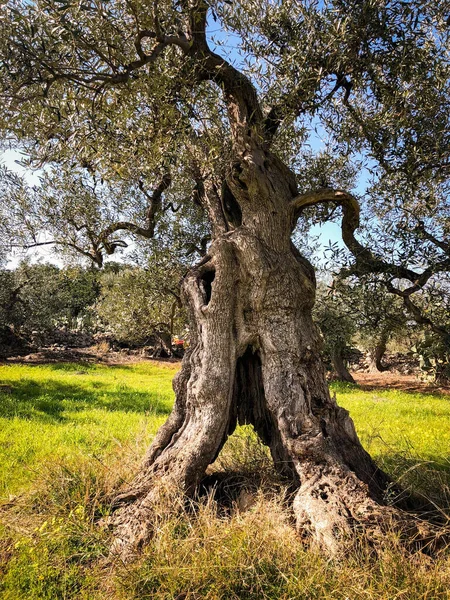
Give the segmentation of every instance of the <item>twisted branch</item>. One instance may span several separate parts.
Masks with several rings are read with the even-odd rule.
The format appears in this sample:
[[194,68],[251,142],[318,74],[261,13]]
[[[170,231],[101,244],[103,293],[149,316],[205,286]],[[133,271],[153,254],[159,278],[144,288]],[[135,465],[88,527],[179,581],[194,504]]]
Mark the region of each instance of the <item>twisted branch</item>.
[[444,327],[437,325],[422,313],[421,309],[412,302],[411,295],[422,289],[434,274],[450,270],[450,255],[448,252],[449,246],[446,242],[442,242],[421,228],[421,231],[425,238],[434,243],[449,254],[449,256],[440,261],[430,264],[420,273],[406,267],[387,262],[374,254],[360,243],[355,237],[355,232],[360,224],[360,209],[358,201],[352,194],[344,191],[325,188],[296,196],[292,199],[291,204],[295,222],[303,210],[308,207],[324,203],[332,202],[342,207],[343,214],[342,225],[342,236],[345,244],[355,258],[355,262],[352,267],[341,270],[341,275],[345,278],[351,275],[378,274],[388,274],[394,279],[403,279],[409,281],[412,285],[403,290],[393,285],[392,280],[383,281],[389,292],[401,297],[405,306],[413,316],[417,323],[428,325],[434,332],[442,336],[449,336],[448,332]]

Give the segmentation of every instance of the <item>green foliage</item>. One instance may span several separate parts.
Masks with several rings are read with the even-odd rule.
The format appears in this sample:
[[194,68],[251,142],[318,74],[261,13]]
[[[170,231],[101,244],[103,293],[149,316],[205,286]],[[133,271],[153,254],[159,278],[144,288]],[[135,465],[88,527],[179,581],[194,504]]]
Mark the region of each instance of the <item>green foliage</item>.
[[[425,177],[442,182],[450,153],[448,126],[449,61],[445,51],[449,42],[445,3],[425,3],[418,0],[355,3],[348,0],[328,0],[324,2],[210,2],[208,18],[216,25],[204,33],[208,44],[221,55],[223,71],[210,67],[202,52],[210,50],[198,43],[202,9],[199,4],[182,6],[168,0],[131,6],[122,0],[82,5],[76,2],[46,0],[37,4],[19,0],[10,0],[3,6],[0,32],[1,78],[4,103],[0,126],[6,136],[22,143],[34,164],[58,165],[58,172],[53,173],[54,189],[80,189],[83,168],[115,194],[122,180],[132,196],[137,190],[140,177],[151,188],[168,169],[177,187],[185,190],[184,204],[198,179],[219,183],[242,148],[233,147],[238,116],[226,106],[242,83],[249,84],[258,106],[251,116],[256,131],[262,127],[258,119],[270,114],[279,123],[272,149],[298,172],[302,189],[309,184],[301,175],[312,163],[310,186],[354,181],[355,169],[362,162],[378,173],[375,178],[379,182],[395,173],[410,185]],[[327,142],[326,150],[314,153],[308,143],[315,129]],[[66,205],[66,200],[45,191],[43,195]],[[54,215],[66,219],[70,211],[56,208]],[[86,212],[91,215],[92,197]]]
[[23,335],[29,336],[32,331],[43,332],[64,326],[71,328],[80,328],[84,326],[89,326],[91,315],[90,308],[94,303],[99,291],[97,275],[94,271],[75,267],[66,267],[62,269],[50,264],[31,264],[23,262],[13,271],[0,271],[0,277],[3,283],[0,295],[0,323],[4,326],[10,326]]
[[[364,242],[384,264],[374,269],[388,289],[402,298],[406,292],[399,268],[416,268],[424,280],[413,274],[408,298],[449,268],[448,164],[450,159],[449,108],[450,77],[448,12],[446,3],[396,0],[355,2],[348,0],[261,2],[222,2],[180,4],[165,0],[132,4],[118,0],[96,3],[10,0],[3,5],[0,33],[0,78],[4,103],[0,127],[6,140],[22,144],[29,166],[46,166],[40,186],[30,190],[19,177],[3,169],[1,182],[5,200],[0,224],[13,244],[32,245],[52,242],[65,252],[78,252],[101,266],[105,256],[127,247],[130,236],[156,237],[169,248],[177,237],[204,254],[214,205],[223,218],[224,198],[205,199],[205,190],[219,192],[225,180],[232,184],[245,163],[247,136],[264,152],[270,150],[295,171],[300,192],[322,187],[366,188],[363,200]],[[337,207],[307,209],[297,237],[302,236],[312,222],[333,219]],[[346,260],[347,273],[364,276],[371,270],[359,255]]]
[[157,238],[135,248],[135,265],[122,266],[114,271],[107,269],[100,277],[101,291],[100,296],[95,308],[96,314],[105,327],[114,334],[117,340],[131,344],[144,345],[152,335],[158,332],[170,335],[182,335],[186,326],[186,316],[182,306],[180,284],[189,264],[190,256],[186,254],[183,236],[178,236],[177,229],[182,224],[175,222],[168,227],[165,234],[173,241],[171,249],[167,246],[167,238],[164,243]]
[[15,335],[27,340],[51,339],[58,329],[65,328],[92,332],[108,330],[113,333],[118,341],[131,344],[142,345],[156,332],[167,334],[180,335],[184,332],[186,318],[181,306],[180,293],[180,283],[189,260],[182,242],[171,252],[156,240],[151,240],[152,251],[136,248],[134,266],[117,263],[107,264],[102,272],[89,268],[74,266],[59,267],[48,264],[31,264],[23,261],[15,270],[0,270],[0,324],[4,329],[5,345],[7,341],[7,332],[13,330]]
[[1,269],[0,272],[0,324],[4,326],[9,323],[16,323],[19,319],[17,312],[17,302],[15,302],[14,293],[15,289],[13,272]]
[[[345,360],[352,346],[356,347],[360,350],[369,351],[375,362],[378,349],[378,364],[386,350],[387,343],[394,338],[407,338],[408,350],[412,348],[412,341],[408,339],[412,329],[411,323],[405,318],[403,306],[400,299],[387,292],[385,287],[379,281],[356,279],[351,282],[336,279],[331,286],[327,287],[324,283],[319,282],[313,316],[323,334],[325,353],[328,359],[338,356]],[[416,336],[420,334],[420,329],[416,327]]]
[[[170,288],[161,286],[155,271],[148,271],[137,268],[124,268],[116,274],[109,273],[102,276],[101,281],[101,295],[96,307],[96,313],[108,331],[112,332],[117,341],[138,345],[148,344],[151,337],[155,332],[180,335],[185,326],[184,314],[180,306],[179,292],[173,280],[175,290],[172,294]],[[160,273],[161,277],[167,278],[168,273]],[[164,283],[171,285],[166,278]]]
[[378,281],[374,278],[366,280],[361,279],[346,283],[342,282],[336,282],[337,294],[346,307],[347,313],[354,322],[357,345],[365,350],[372,350],[381,343],[385,345],[393,336],[405,337],[408,330],[408,323],[401,300],[388,292],[382,282]]
[[350,311],[343,301],[342,297],[338,295],[324,284],[319,283],[314,311],[314,318],[320,329],[323,335],[325,343],[325,351],[330,355],[335,351],[340,352],[350,347],[352,338],[355,333],[357,325]]
[[427,333],[424,338],[415,345],[413,349],[420,360],[420,367],[424,378],[429,381],[436,383],[442,383],[446,384],[450,379],[450,337],[447,338]]
[[113,181],[105,179],[92,169],[63,165],[57,168],[42,172],[39,178],[39,185],[29,186],[25,179],[2,168],[0,175],[3,179],[3,200],[0,210],[0,227],[4,252],[14,249],[19,252],[45,246],[51,246],[68,262],[87,258],[91,264],[102,268],[106,256],[123,251],[129,246],[130,239],[147,239],[155,237],[168,246],[176,235],[176,244],[183,244],[186,252],[192,244],[199,243],[208,231],[201,213],[195,206],[182,206],[185,194],[194,193],[188,189],[193,186],[188,182],[174,180],[167,172],[157,173],[154,181],[147,181],[142,174],[133,179]]

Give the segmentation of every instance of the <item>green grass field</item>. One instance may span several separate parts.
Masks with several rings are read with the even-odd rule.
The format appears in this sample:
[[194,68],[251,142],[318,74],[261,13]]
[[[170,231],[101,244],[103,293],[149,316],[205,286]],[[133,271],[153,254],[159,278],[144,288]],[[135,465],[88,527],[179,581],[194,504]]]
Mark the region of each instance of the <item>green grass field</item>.
[[128,444],[134,445],[137,436],[144,436],[147,442],[169,415],[173,399],[171,380],[175,371],[172,365],[165,366],[142,363],[134,365],[108,366],[69,363],[40,366],[27,366],[17,365],[0,367],[0,385],[8,386],[0,394],[0,496],[8,496],[30,486],[36,477],[49,462],[61,461],[73,465],[78,461],[95,457],[102,458]]
[[[108,534],[96,524],[107,511],[114,489],[130,477],[156,431],[169,414],[173,400],[171,381],[177,365],[141,363],[116,366],[78,364],[18,365],[0,366],[0,597],[5,600],[158,598],[163,599],[293,599],[314,598],[424,599],[450,598],[450,560],[446,552],[436,559],[403,555],[395,539],[387,540],[384,552],[375,559],[370,548],[363,548],[343,562],[334,565],[300,540],[292,527],[288,508],[282,503],[266,452],[244,427],[226,445],[220,468],[267,471],[267,485],[259,492],[253,492],[252,507],[247,511],[231,510],[225,516],[210,497],[199,504],[195,511],[161,514],[157,535],[138,562],[127,567],[107,562]],[[356,386],[333,384],[339,402],[350,411],[364,445],[384,468],[405,485],[423,493],[445,511],[450,506],[450,397],[388,390],[363,391]]]

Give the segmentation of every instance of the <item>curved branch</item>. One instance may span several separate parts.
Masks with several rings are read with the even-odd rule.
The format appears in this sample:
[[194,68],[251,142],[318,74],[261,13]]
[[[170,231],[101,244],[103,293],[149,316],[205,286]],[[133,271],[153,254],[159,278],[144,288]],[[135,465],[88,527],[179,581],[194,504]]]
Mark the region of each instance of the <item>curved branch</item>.
[[256,89],[249,79],[225,59],[211,50],[208,44],[206,35],[207,13],[210,5],[204,0],[199,0],[190,12],[189,21],[191,43],[187,54],[193,58],[196,64],[196,70],[199,80],[207,80],[216,82],[223,90],[229,114],[231,127],[235,135],[244,130],[250,136],[253,132],[247,129],[254,126],[258,135],[263,136],[263,113],[257,95]]
[[341,206],[343,211],[342,228],[343,241],[355,258],[355,266],[350,269],[343,270],[344,277],[354,274],[358,275],[370,273],[379,274],[389,274],[396,278],[405,279],[413,283],[414,291],[421,289],[434,273],[450,270],[450,258],[430,265],[420,273],[406,267],[389,263],[378,257],[356,239],[354,234],[360,223],[359,221],[360,209],[358,201],[352,194],[344,191],[325,188],[297,196],[291,202],[295,221],[299,216],[302,210],[308,207],[323,203],[333,202]]
[[103,262],[103,258],[97,247],[94,247],[92,253],[82,248],[71,242],[58,240],[52,240],[50,241],[42,242],[38,242],[30,244],[23,245],[13,244],[13,246],[22,248],[26,250],[36,247],[52,245],[57,245],[74,249],[79,253],[88,258],[98,266],[102,268]]
[[354,237],[354,233],[360,224],[360,209],[358,200],[353,195],[341,190],[334,190],[330,188],[323,188],[318,190],[298,195],[291,200],[291,206],[293,210],[295,222],[298,219],[301,213],[305,208],[324,203],[332,202],[341,206],[343,210],[342,233],[344,242],[355,257],[370,262],[375,259],[370,251],[363,247]]
[[135,234],[135,235],[139,235],[147,239],[153,238],[154,230],[154,223],[150,223],[148,227],[143,227],[131,222],[125,221],[118,221],[113,223],[106,228],[99,234],[99,237],[104,243],[110,235],[119,231],[128,231]]
[[425,239],[431,242],[440,249],[444,252],[450,256],[450,243],[440,239],[436,238],[433,234],[426,230],[423,221],[419,220],[418,224],[414,230],[414,231],[418,233]]
[[166,173],[162,178],[159,184],[151,194],[145,189],[143,181],[139,181],[138,186],[148,201],[146,213],[146,225],[143,227],[127,221],[120,221],[113,223],[104,229],[98,236],[101,242],[105,244],[109,236],[118,231],[125,230],[148,239],[153,238],[156,223],[155,222],[156,215],[160,207],[163,193],[170,187],[172,181],[170,173]]
[[[411,300],[411,295],[422,289],[431,277],[438,272],[450,270],[450,258],[428,266],[421,274],[410,269],[389,263],[376,256],[356,240],[354,234],[359,225],[359,216],[360,210],[358,201],[354,196],[341,190],[323,189],[297,196],[290,202],[296,219],[304,208],[322,203],[333,202],[341,206],[343,211],[342,228],[343,241],[355,258],[355,266],[351,269],[344,269],[340,271],[343,277],[371,273],[382,274],[389,274],[394,278],[406,279],[413,284],[407,288],[402,290],[394,286],[391,281],[383,281],[389,292],[402,298],[405,307],[417,323],[429,326],[433,332],[448,339],[449,333],[446,328],[435,324],[430,318],[423,314],[422,310]],[[431,236],[426,238],[435,243],[440,241]],[[436,245],[445,250],[446,243],[444,242],[444,249],[440,244]]]
[[[347,89],[348,82],[343,75],[337,75],[336,83],[329,93],[321,99],[312,102],[306,103],[306,95],[303,87],[299,87],[284,94],[277,103],[272,106],[268,112],[264,120],[264,128],[265,138],[268,143],[272,141],[281,124],[288,115],[298,117],[306,112],[307,110],[313,113],[332,98],[342,88]],[[323,69],[321,76],[317,83],[319,88],[322,80],[331,74]]]

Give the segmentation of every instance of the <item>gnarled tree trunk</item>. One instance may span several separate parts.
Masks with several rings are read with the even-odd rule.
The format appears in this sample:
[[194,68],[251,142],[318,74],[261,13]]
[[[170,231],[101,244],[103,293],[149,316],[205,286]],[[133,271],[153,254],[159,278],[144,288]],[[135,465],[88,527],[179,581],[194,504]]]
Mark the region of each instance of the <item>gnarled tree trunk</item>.
[[339,380],[344,382],[355,383],[354,379],[348,370],[348,369],[343,358],[341,349],[337,349],[332,351],[331,356],[332,365],[335,370]]
[[208,202],[216,219],[215,236],[207,255],[186,277],[183,283],[183,293],[190,312],[192,343],[174,383],[176,401],[172,414],[158,433],[135,480],[128,491],[117,498],[115,551],[123,556],[146,541],[151,533],[153,509],[168,492],[192,493],[238,423],[251,423],[264,443],[268,445],[277,468],[290,479],[298,490],[293,505],[299,529],[308,532],[332,553],[338,552],[343,535],[362,523],[376,524],[389,482],[360,444],[349,414],[330,397],[320,356],[320,338],[311,316],[315,293],[314,275],[310,266],[291,245],[290,236],[295,220],[291,200],[295,191],[292,175],[272,154],[255,152],[240,164],[241,169],[229,182],[239,215],[233,227],[225,221],[220,225],[218,200]]
[[382,364],[382,360],[386,352],[388,339],[388,334],[382,333],[375,346],[369,353],[369,368],[371,372],[383,372],[388,369]]

